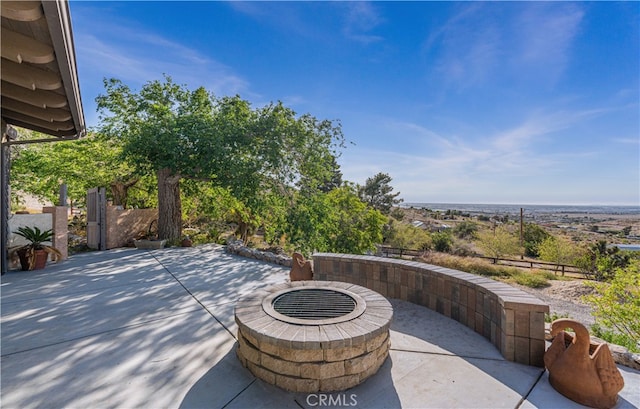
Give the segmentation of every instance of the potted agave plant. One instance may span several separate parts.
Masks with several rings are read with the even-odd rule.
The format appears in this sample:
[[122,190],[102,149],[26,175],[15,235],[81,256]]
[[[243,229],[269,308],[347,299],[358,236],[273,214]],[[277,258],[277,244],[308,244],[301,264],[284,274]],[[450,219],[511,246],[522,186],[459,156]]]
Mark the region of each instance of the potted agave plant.
[[55,261],[59,260],[63,257],[59,250],[44,243],[50,241],[53,235],[52,230],[41,231],[38,227],[20,227],[13,233],[26,239],[29,243],[11,250],[16,252],[20,260],[21,266],[23,271],[41,269],[45,267],[49,254],[53,255]]

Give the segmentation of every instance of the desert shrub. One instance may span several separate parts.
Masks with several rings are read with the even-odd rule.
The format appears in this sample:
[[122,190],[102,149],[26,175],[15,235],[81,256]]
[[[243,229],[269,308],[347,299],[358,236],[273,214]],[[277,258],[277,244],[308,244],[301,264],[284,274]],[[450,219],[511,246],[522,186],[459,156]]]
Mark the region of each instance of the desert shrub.
[[432,237],[433,247],[435,251],[442,252],[448,252],[451,250],[453,243],[453,239],[451,234],[447,230],[442,232],[437,232],[432,234],[431,239]]
[[588,278],[600,281],[606,281],[612,278],[616,269],[627,267],[630,263],[632,258],[630,252],[621,251],[618,247],[614,246],[609,247],[606,240],[601,240],[588,247],[581,257],[576,260],[576,264]]
[[513,280],[518,284],[532,288],[540,288],[545,287],[549,285],[548,278],[543,275],[530,272],[522,272],[513,276]]
[[499,277],[506,278],[520,273],[519,270],[513,267],[494,265],[484,260],[475,258],[462,257],[441,253],[429,253],[420,259],[421,260],[427,263],[458,270],[478,275],[493,277]]
[[477,223],[470,221],[463,221],[455,226],[453,230],[454,235],[459,238],[464,239],[469,239],[475,238],[475,235],[478,230],[478,226]]
[[595,289],[595,294],[588,295],[582,298],[593,307],[593,314],[596,319],[596,323],[602,327],[605,332],[609,330],[628,337],[635,344],[640,343],[640,262],[637,261],[625,268],[620,268],[616,270],[613,277],[609,283],[595,282],[587,283]]
[[545,313],[545,322],[550,323],[558,319],[565,318],[569,318],[569,315],[566,313],[559,314],[556,312],[554,312],[550,314]]
[[504,226],[500,226],[492,231],[490,230],[485,230],[477,234],[478,239],[477,244],[482,250],[485,256],[495,258],[502,258],[507,255],[514,255],[519,254],[519,249],[520,249],[518,237]]
[[573,265],[582,255],[581,249],[567,238],[560,236],[548,236],[538,247],[539,254],[541,259],[556,264],[558,270],[560,265]]
[[385,244],[398,248],[404,249],[421,250],[427,250],[431,249],[432,245],[431,237],[427,231],[415,227],[406,223],[393,222],[389,226],[388,230],[386,234]]
[[471,257],[477,254],[469,243],[458,240],[456,240],[451,248],[450,253],[457,256],[466,257]]

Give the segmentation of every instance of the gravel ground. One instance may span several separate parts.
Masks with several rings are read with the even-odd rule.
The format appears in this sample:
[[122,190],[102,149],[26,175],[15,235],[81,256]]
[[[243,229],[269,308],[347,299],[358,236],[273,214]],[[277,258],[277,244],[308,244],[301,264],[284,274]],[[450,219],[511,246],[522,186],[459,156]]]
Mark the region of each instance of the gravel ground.
[[595,321],[591,312],[591,307],[581,302],[580,298],[584,295],[591,293],[593,290],[585,285],[583,280],[575,280],[573,281],[552,281],[550,286],[536,289],[517,285],[521,289],[536,296],[543,301],[549,304],[551,314],[556,314],[559,316],[565,316],[587,325],[592,325]]

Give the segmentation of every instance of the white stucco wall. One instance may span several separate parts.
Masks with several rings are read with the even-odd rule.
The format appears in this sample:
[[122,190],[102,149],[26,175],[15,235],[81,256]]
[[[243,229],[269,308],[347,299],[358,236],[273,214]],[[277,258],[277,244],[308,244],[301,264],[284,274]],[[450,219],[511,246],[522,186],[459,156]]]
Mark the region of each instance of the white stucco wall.
[[38,214],[14,214],[10,215],[8,224],[9,228],[9,238],[8,247],[10,248],[15,246],[27,244],[26,240],[20,236],[13,234],[14,231],[23,226],[36,227],[43,231],[52,229],[52,214],[48,213],[42,213]]

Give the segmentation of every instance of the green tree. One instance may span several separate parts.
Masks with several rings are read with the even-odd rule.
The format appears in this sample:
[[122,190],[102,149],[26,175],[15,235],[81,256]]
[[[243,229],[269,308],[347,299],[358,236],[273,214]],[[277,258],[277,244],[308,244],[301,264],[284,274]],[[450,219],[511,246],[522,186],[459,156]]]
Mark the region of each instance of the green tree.
[[238,96],[217,99],[202,87],[192,91],[174,83],[169,76],[162,81],[152,81],[145,84],[139,92],[133,92],[118,79],[105,80],[106,94],[98,96],[97,100],[102,122],[101,129],[104,134],[116,139],[122,139],[124,152],[139,169],[155,173],[158,181],[159,237],[172,240],[180,237],[182,225],[180,181],[185,178],[208,180],[216,186],[225,187],[243,204],[243,211],[236,212],[243,232],[260,224],[269,210],[269,195],[288,194],[290,186],[296,183],[315,190],[331,178],[332,162],[335,158],[337,148],[344,146],[340,124],[325,120],[320,121],[308,114],[298,116],[280,103],[272,103],[258,109],[252,109],[249,103]]
[[580,258],[581,252],[579,248],[567,238],[560,236],[550,236],[540,244],[538,248],[541,259],[555,264],[559,267],[561,265],[572,265]]
[[509,255],[514,255],[518,254],[520,249],[518,237],[505,226],[499,226],[492,230],[484,230],[478,233],[477,245],[482,249],[485,256],[497,259]]
[[441,252],[447,252],[451,251],[453,244],[453,238],[451,233],[447,230],[439,232],[433,233],[431,236],[434,250]]
[[539,257],[538,247],[545,239],[549,237],[549,233],[540,226],[534,223],[525,223],[524,227],[523,236],[525,255],[529,257]]
[[283,228],[282,235],[286,236],[295,248],[306,254],[310,254],[316,251],[361,254],[374,249],[375,245],[382,242],[382,231],[387,219],[378,211],[369,207],[359,199],[353,187],[347,184],[332,190],[328,193],[316,192],[312,194],[296,194],[296,200],[289,210],[286,224]]
[[635,261],[624,268],[617,268],[610,283],[591,283],[596,290],[595,294],[584,296],[585,301],[593,306],[593,313],[597,323],[614,330],[630,338],[637,348],[640,343],[640,261]]
[[368,179],[364,186],[358,186],[358,194],[361,200],[384,214],[389,214],[392,206],[400,203],[404,200],[396,198],[400,195],[400,192],[392,193],[393,188],[389,183],[393,180],[387,173],[379,173]]
[[[115,141],[106,139],[95,133],[89,133],[86,137],[78,140],[16,146],[12,153],[12,171],[11,186],[14,191],[22,191],[51,202],[57,202],[59,194],[59,186],[64,182],[67,186],[67,194],[72,203],[83,203],[88,189],[100,186],[110,186],[110,198],[117,204],[126,206],[130,188],[139,182],[140,177],[135,174],[134,168],[122,158],[122,146]],[[44,138],[42,135],[32,135],[36,137]]]
[[385,243],[386,244],[396,248],[407,249],[412,249],[427,250],[431,249],[433,245],[431,237],[427,231],[415,227],[410,224],[397,222],[391,222]]
[[158,186],[158,236],[163,239],[176,240],[180,238],[182,226],[182,212],[179,182],[183,175],[196,176],[203,176],[199,149],[213,149],[216,141],[209,133],[213,106],[212,97],[202,88],[190,91],[173,83],[167,76],[165,82],[155,81],[146,83],[138,93],[133,92],[118,79],[104,80],[106,95],[99,95],[96,100],[101,120],[101,132],[122,144],[125,155],[144,173],[151,172],[156,174]]
[[614,273],[617,269],[623,269],[627,267],[631,261],[631,256],[629,252],[624,252],[615,246],[608,246],[606,240],[600,240],[588,247],[584,253],[576,261],[576,265],[588,276],[598,281],[606,281],[613,277]]

